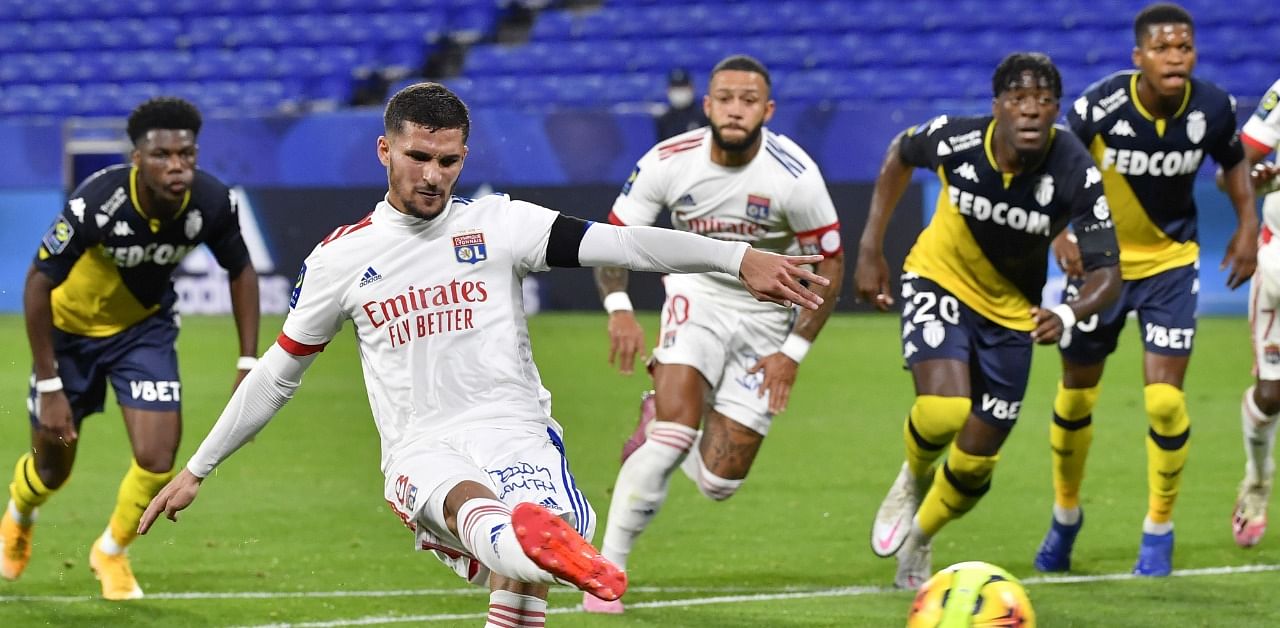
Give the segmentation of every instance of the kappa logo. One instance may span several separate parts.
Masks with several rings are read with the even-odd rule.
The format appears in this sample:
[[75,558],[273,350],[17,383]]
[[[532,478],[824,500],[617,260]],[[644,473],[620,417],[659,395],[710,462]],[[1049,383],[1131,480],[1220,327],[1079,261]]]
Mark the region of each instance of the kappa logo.
[[1133,137],[1137,135],[1130,123],[1126,119],[1121,119],[1116,121],[1116,122],[1108,132],[1108,134],[1116,136]]
[[374,269],[371,266],[367,268],[360,281],[358,287],[362,287],[381,280],[382,276]]
[[1093,186],[1092,185],[1102,182],[1102,177],[1098,168],[1094,166],[1090,166],[1086,171],[1086,176],[1084,186],[1085,190]]
[[930,135],[947,124],[949,119],[946,115],[942,115],[931,121],[926,131],[926,135]]
[[959,165],[953,172],[960,177],[976,183],[980,182],[974,166],[970,162],[966,162]]
[[112,234],[116,236],[125,237],[133,235],[135,233],[128,223],[123,221],[120,221],[115,223],[112,229]]
[[86,203],[83,198],[77,197],[68,201],[68,208],[81,224],[84,222],[84,216],[86,209]]
[[913,342],[909,341],[905,343],[903,355],[904,359],[908,359],[918,351],[918,348]]

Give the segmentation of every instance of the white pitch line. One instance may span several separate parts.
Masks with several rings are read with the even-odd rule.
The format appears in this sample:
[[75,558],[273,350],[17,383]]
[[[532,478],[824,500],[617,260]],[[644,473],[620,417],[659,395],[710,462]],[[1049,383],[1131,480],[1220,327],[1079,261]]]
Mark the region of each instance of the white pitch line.
[[[642,602],[627,604],[628,609],[686,607],[741,602],[750,602],[837,597],[854,597],[903,591],[889,587],[856,586],[829,589],[788,591],[784,592],[717,596],[713,597]],[[413,622],[433,622],[487,618],[487,613],[427,615],[371,616],[339,620],[291,623],[276,623],[242,627],[247,628],[331,628],[340,626],[373,625]],[[1231,566],[1174,570],[1169,577],[1190,577],[1212,575],[1229,575],[1280,571],[1280,564]],[[1140,577],[1129,573],[1068,576],[1041,576],[1021,579],[1027,585],[1072,584],[1136,579]],[[583,612],[580,607],[557,607],[546,610],[548,614],[574,614]]]

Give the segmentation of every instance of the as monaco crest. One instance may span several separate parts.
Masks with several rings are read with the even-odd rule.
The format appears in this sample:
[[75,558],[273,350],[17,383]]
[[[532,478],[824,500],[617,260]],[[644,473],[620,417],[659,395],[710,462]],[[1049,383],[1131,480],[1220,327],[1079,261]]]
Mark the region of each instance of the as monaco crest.
[[1200,143],[1204,136],[1206,131],[1206,125],[1205,114],[1201,111],[1197,110],[1189,113],[1187,117],[1186,130],[1189,139],[1196,144]]
[[187,213],[187,218],[184,227],[184,233],[188,239],[194,240],[199,234],[203,224],[201,212],[196,208]]
[[1052,200],[1054,192],[1054,182],[1052,176],[1045,174],[1038,181],[1035,193],[1035,199],[1042,207],[1048,205]]
[[455,257],[458,262],[463,263],[475,264],[487,259],[484,237],[482,232],[473,232],[453,236],[453,244],[455,251]]

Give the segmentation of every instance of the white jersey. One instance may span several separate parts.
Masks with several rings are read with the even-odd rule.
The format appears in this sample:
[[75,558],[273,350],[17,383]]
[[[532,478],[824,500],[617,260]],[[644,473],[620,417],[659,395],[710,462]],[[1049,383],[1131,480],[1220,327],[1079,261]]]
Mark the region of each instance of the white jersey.
[[473,200],[454,197],[440,215],[429,222],[402,214],[384,200],[360,222],[336,229],[306,258],[291,300],[291,309],[277,343],[296,356],[321,351],[348,319],[353,322],[371,409],[381,438],[383,472],[409,444],[429,436],[434,438],[465,426],[503,424],[521,420],[550,424],[550,393],[543,387],[533,359],[522,303],[522,278],[530,272],[548,270],[546,252],[550,230],[558,212],[497,194]]
[[[651,148],[638,162],[613,206],[609,221],[623,226],[653,225],[664,208],[670,211],[673,228],[724,240],[746,242],[757,249],[784,254],[837,254],[841,249],[838,217],[821,173],[809,156],[792,140],[763,128],[761,149],[749,164],[739,167],[722,167],[711,160],[712,133],[708,126],[678,135]],[[708,291],[749,304],[758,304],[736,279],[717,272],[688,278]],[[749,307],[774,307],[769,303]]]
[[[1280,145],[1280,80],[1276,80],[1263,97],[1256,112],[1249,117],[1242,130],[1242,140],[1268,153],[1276,150]],[[1263,224],[1273,233],[1280,233],[1280,192],[1273,192],[1265,197],[1263,208]]]

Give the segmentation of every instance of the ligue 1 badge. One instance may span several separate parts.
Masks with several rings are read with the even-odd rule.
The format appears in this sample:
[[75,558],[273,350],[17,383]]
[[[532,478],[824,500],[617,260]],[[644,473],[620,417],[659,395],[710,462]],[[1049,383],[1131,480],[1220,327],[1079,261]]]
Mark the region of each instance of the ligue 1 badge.
[[477,231],[453,236],[453,244],[455,251],[455,257],[458,262],[463,263],[475,264],[487,259],[484,237],[482,232]]

